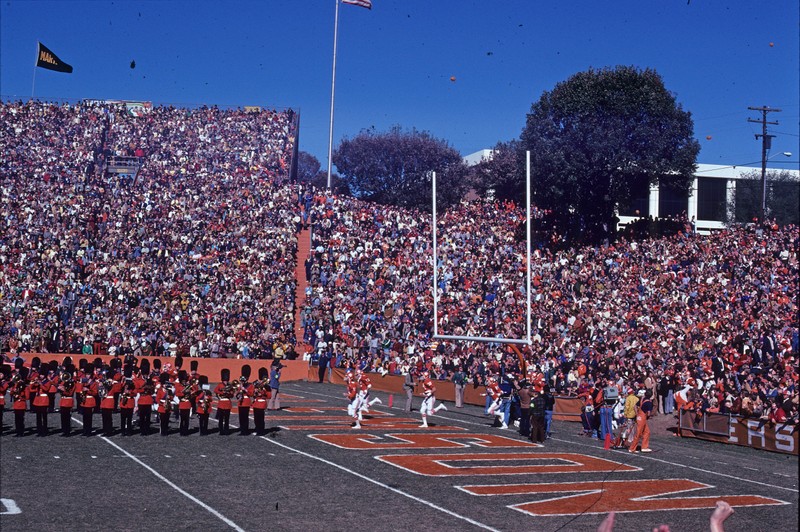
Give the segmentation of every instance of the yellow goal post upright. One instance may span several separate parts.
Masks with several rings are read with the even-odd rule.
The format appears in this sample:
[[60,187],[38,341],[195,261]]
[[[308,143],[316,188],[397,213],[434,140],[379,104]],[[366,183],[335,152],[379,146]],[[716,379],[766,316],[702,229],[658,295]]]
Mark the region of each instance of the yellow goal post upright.
[[432,219],[433,261],[433,311],[434,315],[433,324],[433,339],[451,341],[466,341],[505,344],[531,345],[531,222],[531,213],[530,190],[531,186],[530,151],[526,151],[526,158],[526,258],[527,262],[526,267],[527,271],[526,278],[526,337],[521,339],[497,337],[473,336],[463,336],[439,334],[438,325],[438,246],[436,173],[432,171]]

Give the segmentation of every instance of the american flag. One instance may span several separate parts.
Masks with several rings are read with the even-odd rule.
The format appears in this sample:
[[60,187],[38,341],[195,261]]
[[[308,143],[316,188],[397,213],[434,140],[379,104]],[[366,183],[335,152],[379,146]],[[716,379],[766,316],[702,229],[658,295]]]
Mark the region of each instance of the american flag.
[[371,9],[372,5],[372,1],[370,0],[342,0],[342,3],[355,5],[369,9]]

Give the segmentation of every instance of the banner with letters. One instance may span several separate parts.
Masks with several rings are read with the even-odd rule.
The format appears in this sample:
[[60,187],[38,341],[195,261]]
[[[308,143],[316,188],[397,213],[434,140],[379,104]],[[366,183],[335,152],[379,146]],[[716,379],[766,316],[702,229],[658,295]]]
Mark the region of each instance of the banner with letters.
[[701,439],[749,447],[787,454],[798,455],[798,424],[772,423],[756,418],[746,418],[738,416],[709,413],[698,416],[693,412],[683,411],[680,418],[681,436]]

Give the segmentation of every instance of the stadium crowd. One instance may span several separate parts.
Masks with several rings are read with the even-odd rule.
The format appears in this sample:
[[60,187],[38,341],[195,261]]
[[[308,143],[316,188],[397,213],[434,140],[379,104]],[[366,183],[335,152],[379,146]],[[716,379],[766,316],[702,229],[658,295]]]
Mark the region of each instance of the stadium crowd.
[[[133,116],[120,104],[64,104],[3,102],[2,107],[2,230],[0,238],[0,289],[2,293],[3,350],[12,353],[28,351],[94,354],[114,353],[258,356],[293,343],[296,237],[290,222],[297,211],[297,197],[284,185],[295,139],[291,112],[224,110],[209,107],[193,110],[158,107],[141,116]],[[97,160],[128,153],[141,154],[143,163],[133,180],[103,171]]]
[[[517,353],[495,343],[432,341],[433,302],[431,293],[432,265],[430,218],[390,207],[367,204],[353,199],[318,195],[312,205],[315,228],[312,259],[305,264],[310,285],[303,318],[307,339],[339,365],[350,365],[387,374],[404,374],[412,367],[449,381],[461,367],[476,386],[485,385],[490,375],[521,381],[524,366],[542,375],[555,394],[580,396],[597,409],[603,401],[593,391],[612,384],[626,394],[626,388],[649,389],[657,412],[671,413],[676,406],[704,411],[752,415],[777,421],[797,419],[796,358],[798,350],[797,277],[798,232],[796,227],[739,227],[704,237],[688,232],[675,237],[634,241],[622,239],[612,245],[553,251],[537,248],[532,259],[532,346]],[[524,211],[511,204],[477,200],[447,212],[440,220],[438,258],[439,330],[442,335],[524,338],[526,290],[524,244],[514,240],[514,231],[524,219]]]
[[[3,352],[9,356],[28,351],[92,354],[270,357],[293,349],[296,312],[315,357],[331,358],[333,365],[399,375],[427,370],[434,379],[452,380],[459,374],[478,387],[496,375],[505,384],[538,378],[556,394],[583,397],[587,407],[599,405],[597,390],[616,385],[624,398],[629,388],[649,390],[656,412],[669,413],[676,407],[751,415],[778,422],[797,419],[798,289],[798,227],[746,226],[704,236],[687,231],[673,237],[633,240],[622,238],[608,245],[555,250],[537,246],[531,263],[532,346],[515,349],[486,342],[435,342],[433,336],[431,217],[425,214],[329,194],[286,181],[296,134],[291,111],[156,108],[134,117],[120,104],[62,104],[6,102],[0,106],[1,193],[0,278]],[[443,213],[438,226],[438,329],[441,334],[517,338],[525,337],[526,267],[525,244],[514,237],[526,214],[514,203],[482,200],[463,203]],[[102,172],[111,155],[139,157],[142,165],[132,178]],[[301,266],[297,260],[297,230],[302,223],[313,228],[312,253]],[[295,306],[295,269],[305,268],[306,298]]]

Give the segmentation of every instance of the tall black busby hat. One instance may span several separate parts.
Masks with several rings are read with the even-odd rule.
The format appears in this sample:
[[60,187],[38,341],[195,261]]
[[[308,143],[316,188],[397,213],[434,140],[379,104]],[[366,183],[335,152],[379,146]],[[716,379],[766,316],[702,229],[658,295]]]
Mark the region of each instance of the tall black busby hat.
[[258,378],[261,380],[268,378],[269,374],[269,370],[265,367],[260,367],[258,370]]
[[190,369],[192,373],[196,373],[198,370],[199,365],[199,361],[195,360],[191,360],[193,361],[190,361]]
[[188,379],[188,375],[186,371],[184,370],[179,370],[178,373],[178,379],[180,382],[184,382]]
[[10,378],[10,377],[12,373],[12,367],[6,364],[0,364],[0,374],[1,374],[6,378]]
[[201,375],[199,378],[199,382],[201,386],[205,386],[209,384],[208,377],[204,375]]
[[175,358],[174,366],[178,369],[181,369],[183,364],[183,358],[181,355],[177,355]]
[[122,361],[120,358],[116,357],[109,362],[110,367],[115,370],[119,370],[122,366]]
[[21,358],[17,358],[15,361],[14,365],[15,369],[19,370],[24,367],[24,362]]
[[161,361],[159,358],[155,358],[152,363],[153,369],[157,371],[160,371],[162,366]]
[[123,369],[123,375],[125,379],[131,379],[133,375],[133,366],[131,365],[126,365]]
[[19,368],[19,374],[22,379],[25,380],[28,378],[29,372],[29,368],[23,366]]
[[143,358],[140,362],[139,366],[142,373],[145,377],[150,374],[150,363],[149,359]]
[[41,363],[41,359],[38,357],[33,357],[31,363],[31,369],[37,369],[40,367]]
[[241,375],[245,380],[249,380],[251,375],[251,366],[248,364],[244,364],[241,368]]
[[63,366],[66,367],[73,364],[73,360],[71,356],[65,356],[63,360]]
[[57,361],[56,360],[52,360],[48,363],[47,367],[48,371],[57,372],[59,367],[59,365]]
[[100,357],[96,357],[93,362],[93,364],[94,368],[98,369],[102,369],[103,365],[103,361]]
[[159,382],[163,385],[169,382],[169,377],[170,377],[169,373],[164,372],[159,375]]
[[226,368],[222,369],[220,374],[221,376],[221,381],[226,382],[230,380],[230,370]]
[[86,372],[86,368],[88,367],[88,363],[87,359],[83,358],[82,357],[79,361],[79,366],[78,366],[82,371]]

